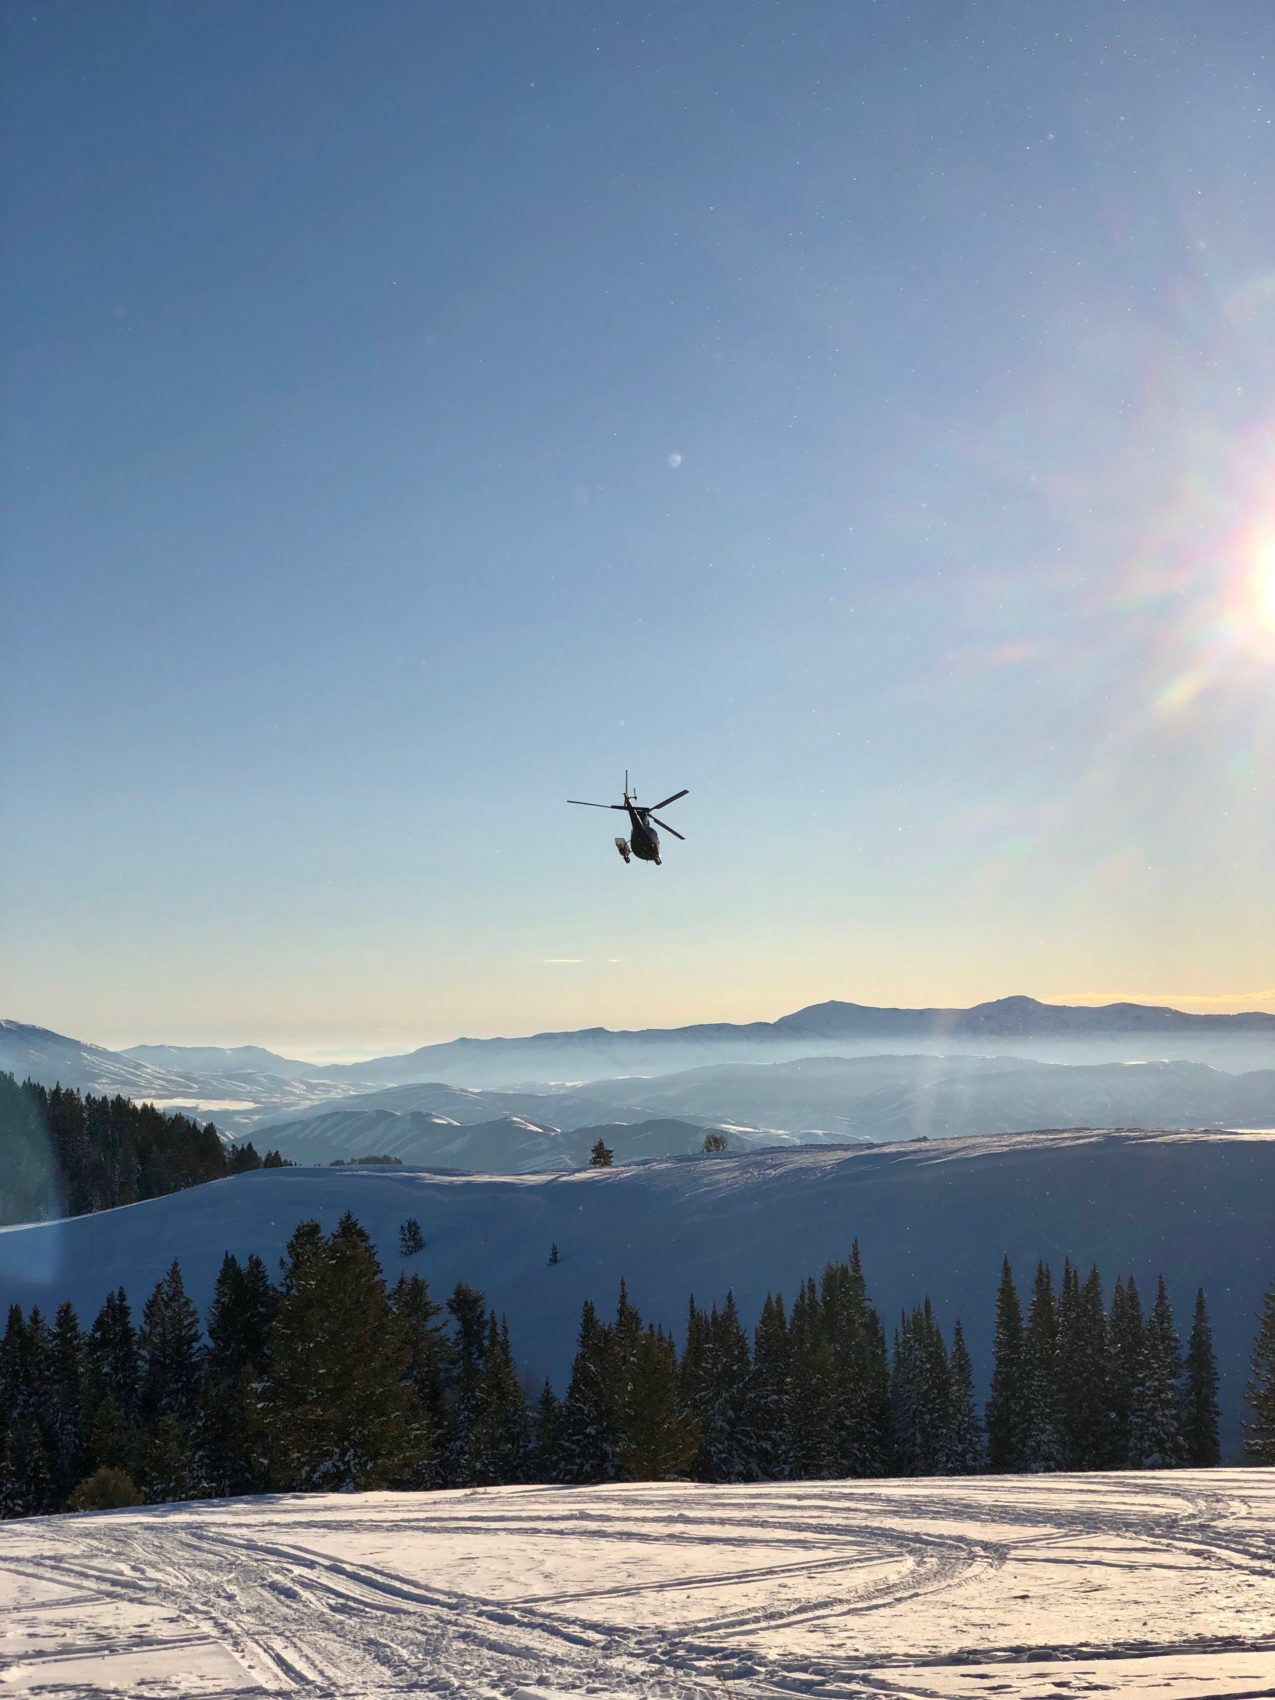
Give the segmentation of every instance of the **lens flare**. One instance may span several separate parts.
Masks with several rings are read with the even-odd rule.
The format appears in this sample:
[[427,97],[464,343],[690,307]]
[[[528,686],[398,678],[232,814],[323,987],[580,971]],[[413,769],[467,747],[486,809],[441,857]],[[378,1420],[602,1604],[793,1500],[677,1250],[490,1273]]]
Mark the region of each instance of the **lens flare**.
[[1275,536],[1269,536],[1258,546],[1257,561],[1254,576],[1254,586],[1259,617],[1265,626],[1275,633]]

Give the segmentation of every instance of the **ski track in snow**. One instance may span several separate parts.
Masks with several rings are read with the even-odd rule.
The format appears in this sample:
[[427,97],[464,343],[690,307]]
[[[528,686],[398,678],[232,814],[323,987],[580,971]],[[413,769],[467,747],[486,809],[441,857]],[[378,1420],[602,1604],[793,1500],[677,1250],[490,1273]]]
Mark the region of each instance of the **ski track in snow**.
[[320,1700],[373,1700],[407,1694],[533,1700],[585,1694],[662,1700],[898,1696],[929,1700],[1008,1695],[1033,1700],[1092,1695],[1228,1700],[1275,1695],[1275,1470],[787,1484],[714,1489],[671,1484],[569,1490],[530,1488],[437,1494],[261,1498],[12,1523],[0,1527],[0,1694],[230,1697],[288,1693]]

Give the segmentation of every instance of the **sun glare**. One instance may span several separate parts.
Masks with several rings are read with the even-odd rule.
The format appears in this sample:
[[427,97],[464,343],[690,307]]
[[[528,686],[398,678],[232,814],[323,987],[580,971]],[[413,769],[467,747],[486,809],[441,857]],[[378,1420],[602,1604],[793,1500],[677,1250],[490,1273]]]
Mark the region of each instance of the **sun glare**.
[[1259,618],[1265,626],[1275,632],[1275,535],[1262,540],[1257,552],[1257,562],[1254,575],[1254,586]]

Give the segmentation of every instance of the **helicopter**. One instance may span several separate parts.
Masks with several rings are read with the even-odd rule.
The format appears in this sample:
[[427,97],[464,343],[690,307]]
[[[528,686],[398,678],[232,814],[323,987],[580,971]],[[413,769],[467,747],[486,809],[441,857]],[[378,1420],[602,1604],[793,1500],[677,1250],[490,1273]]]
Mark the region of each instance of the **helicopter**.
[[576,806],[588,806],[627,811],[631,825],[630,839],[617,836],[614,844],[627,866],[631,857],[661,865],[659,836],[651,821],[683,842],[685,836],[664,822],[657,819],[654,812],[687,795],[687,787],[653,805],[638,805],[635,791],[630,791],[628,773],[626,769],[624,788],[624,801],[620,804],[603,804],[574,799],[566,800]]

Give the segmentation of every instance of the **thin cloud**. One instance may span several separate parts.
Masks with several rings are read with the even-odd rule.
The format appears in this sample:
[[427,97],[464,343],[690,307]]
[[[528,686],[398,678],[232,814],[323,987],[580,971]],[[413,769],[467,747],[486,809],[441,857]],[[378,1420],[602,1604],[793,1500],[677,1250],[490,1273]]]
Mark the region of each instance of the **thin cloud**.
[[586,959],[572,958],[547,958],[542,960],[543,963],[549,965],[582,965]]

